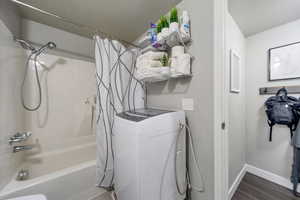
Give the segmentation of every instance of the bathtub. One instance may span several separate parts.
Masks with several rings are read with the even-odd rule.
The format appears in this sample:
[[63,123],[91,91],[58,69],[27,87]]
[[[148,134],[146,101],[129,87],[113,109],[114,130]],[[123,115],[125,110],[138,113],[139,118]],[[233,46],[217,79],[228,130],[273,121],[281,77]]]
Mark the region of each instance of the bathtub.
[[29,179],[24,181],[15,181],[16,175],[8,185],[0,191],[0,200],[26,195],[39,194],[45,194],[48,200],[89,200],[99,196],[104,195],[105,191],[102,189],[95,187],[96,181],[95,177],[96,167],[96,143],[87,144],[65,149],[31,156],[29,155],[20,169],[28,169],[30,174]]

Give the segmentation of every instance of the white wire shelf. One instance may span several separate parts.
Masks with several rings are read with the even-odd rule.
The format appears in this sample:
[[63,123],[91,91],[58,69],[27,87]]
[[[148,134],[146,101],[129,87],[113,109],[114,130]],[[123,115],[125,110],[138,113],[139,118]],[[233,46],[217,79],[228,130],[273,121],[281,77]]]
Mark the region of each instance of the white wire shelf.
[[[144,41],[144,44],[145,48],[141,49],[142,53],[144,53],[148,51],[165,51],[173,47],[178,45],[187,44],[192,41],[190,37],[183,37],[180,32],[175,31],[175,32],[170,33],[167,37],[163,38],[155,43],[156,44],[151,44],[150,40],[147,42]],[[154,47],[155,45],[159,46],[161,47]]]
[[136,78],[140,80],[141,81],[148,83],[154,83],[158,82],[167,81],[171,79],[187,78],[191,78],[192,77],[192,73],[188,74],[177,73],[171,70],[170,71],[170,67],[150,67],[138,70],[137,70],[136,74]]

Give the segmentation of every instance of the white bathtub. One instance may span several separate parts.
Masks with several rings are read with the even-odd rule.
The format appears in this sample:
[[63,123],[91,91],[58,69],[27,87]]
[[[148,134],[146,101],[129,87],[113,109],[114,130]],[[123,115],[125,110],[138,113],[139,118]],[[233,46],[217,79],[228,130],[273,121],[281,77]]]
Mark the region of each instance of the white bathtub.
[[42,154],[28,157],[22,167],[24,169],[28,169],[30,174],[30,179],[23,181],[16,181],[15,178],[0,192],[0,200],[20,196],[36,194],[43,194],[47,196],[48,200],[88,200],[105,193],[105,191],[99,188],[95,187],[96,179],[95,181],[96,163],[95,159],[96,157],[96,146],[94,142],[90,144],[88,144],[66,149],[59,151]]

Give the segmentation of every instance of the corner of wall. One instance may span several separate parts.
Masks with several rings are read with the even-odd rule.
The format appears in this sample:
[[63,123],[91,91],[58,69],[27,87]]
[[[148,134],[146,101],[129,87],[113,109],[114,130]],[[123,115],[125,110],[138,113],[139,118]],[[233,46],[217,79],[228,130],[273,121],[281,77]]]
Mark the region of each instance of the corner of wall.
[[18,9],[16,5],[12,2],[8,0],[1,0],[0,3],[0,18],[4,23],[13,35],[17,37],[20,37],[21,33],[21,17]]

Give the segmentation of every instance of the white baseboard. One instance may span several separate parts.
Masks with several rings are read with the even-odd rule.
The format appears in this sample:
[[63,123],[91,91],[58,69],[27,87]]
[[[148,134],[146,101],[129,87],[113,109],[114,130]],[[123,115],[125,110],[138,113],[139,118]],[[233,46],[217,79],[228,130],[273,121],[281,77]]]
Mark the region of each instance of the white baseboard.
[[246,172],[247,165],[244,165],[242,169],[233,183],[229,190],[228,195],[228,199],[231,200],[237,189],[240,184],[240,183],[245,175],[247,171]]
[[[293,189],[293,185],[290,180],[286,178],[275,174],[265,170],[263,170],[259,168],[255,167],[251,165],[246,164],[246,171],[250,173],[265,179],[271,182],[275,183],[284,187],[292,190]],[[300,192],[300,189],[298,189],[298,192]]]
[[[289,189],[291,190],[293,189],[293,185],[289,179],[283,177],[270,172],[253,166],[248,164],[245,164],[229,190],[228,195],[228,199],[231,200],[238,187],[246,172],[248,172],[252,174],[272,182]],[[298,187],[298,192],[300,192],[300,190]]]

